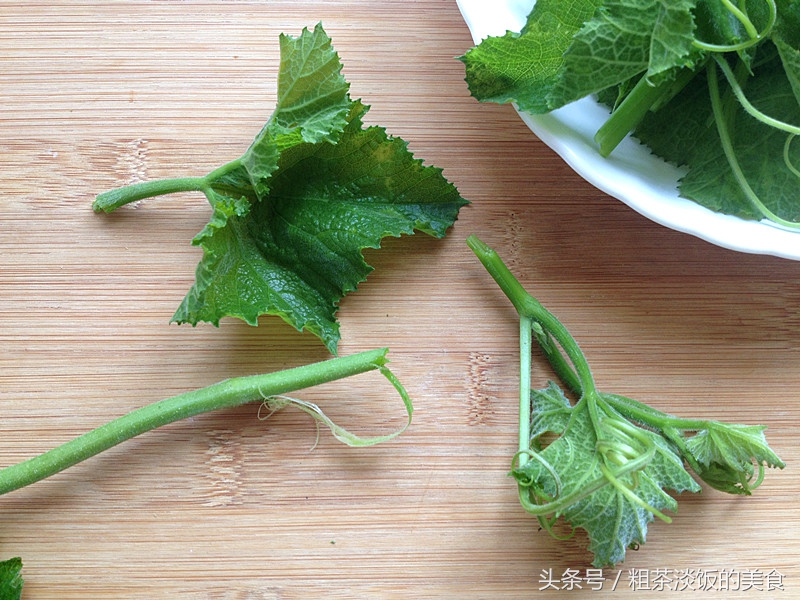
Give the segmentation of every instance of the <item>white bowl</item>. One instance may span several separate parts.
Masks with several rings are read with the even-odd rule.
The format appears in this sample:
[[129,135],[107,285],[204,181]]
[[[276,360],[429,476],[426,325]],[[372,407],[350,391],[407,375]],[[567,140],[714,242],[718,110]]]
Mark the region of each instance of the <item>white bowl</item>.
[[[742,252],[773,255],[800,261],[800,232],[785,229],[769,221],[750,221],[712,211],[679,196],[678,181],[684,172],[656,157],[644,146],[629,136],[615,150],[610,157],[604,158],[598,153],[592,137],[608,116],[608,110],[589,97],[545,115],[531,115],[518,111],[521,117],[539,139],[555,151],[581,176],[602,191],[620,200],[638,212],[655,222],[675,230],[691,234],[719,246]],[[519,32],[536,0],[458,0],[459,8],[476,44],[488,36],[500,36],[509,31]]]

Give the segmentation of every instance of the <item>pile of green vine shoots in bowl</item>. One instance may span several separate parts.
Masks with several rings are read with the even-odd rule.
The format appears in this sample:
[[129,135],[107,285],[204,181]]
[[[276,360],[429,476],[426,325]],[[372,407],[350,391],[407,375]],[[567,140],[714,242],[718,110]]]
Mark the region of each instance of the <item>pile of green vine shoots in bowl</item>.
[[535,134],[588,181],[656,222],[730,249],[800,260],[800,144],[791,141],[800,130],[800,3],[786,0],[682,0],[666,5],[645,1],[587,0],[565,3],[554,0],[499,0],[490,6],[478,0],[459,0],[459,6],[477,45],[462,56],[471,93],[482,102],[512,103]]

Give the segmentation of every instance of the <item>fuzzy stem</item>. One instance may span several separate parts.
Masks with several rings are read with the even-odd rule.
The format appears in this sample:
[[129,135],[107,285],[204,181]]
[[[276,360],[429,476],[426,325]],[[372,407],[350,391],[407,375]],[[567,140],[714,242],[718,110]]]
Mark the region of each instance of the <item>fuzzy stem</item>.
[[529,457],[528,453],[531,441],[531,399],[532,323],[530,318],[521,315],[519,324],[520,346],[520,357],[519,416],[519,451],[518,466],[523,466]]
[[174,193],[196,191],[202,191],[208,196],[211,191],[211,186],[213,182],[241,165],[241,161],[238,159],[225,164],[203,177],[187,177],[156,180],[133,184],[101,193],[96,198],[93,204],[93,211],[98,212],[102,211],[108,213],[127,204],[140,200],[156,196]]
[[595,383],[588,364],[576,341],[563,324],[538,301],[528,293],[514,276],[496,252],[474,235],[467,238],[467,243],[514,306],[521,317],[527,317],[531,321],[539,324],[544,333],[550,335],[561,347],[573,365],[584,396],[596,393]]
[[[388,349],[378,349],[271,373],[228,379],[208,387],[186,393],[145,406],[101,426],[38,456],[0,470],[0,494],[4,494],[44,479],[138,435],[161,426],[206,412],[232,407],[332,381],[376,369],[384,371]],[[408,399],[397,381],[389,378],[402,395],[410,417],[411,409]]]
[[206,177],[189,177],[185,178],[166,179],[143,182],[115,189],[99,194],[92,205],[94,212],[110,212],[127,204],[140,200],[160,195],[190,191],[203,191],[207,188]]

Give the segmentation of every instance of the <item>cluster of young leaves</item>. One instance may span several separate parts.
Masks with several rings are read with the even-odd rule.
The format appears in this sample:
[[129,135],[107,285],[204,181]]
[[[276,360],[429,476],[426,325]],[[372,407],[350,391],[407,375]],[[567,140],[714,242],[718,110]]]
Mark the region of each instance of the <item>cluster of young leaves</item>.
[[204,249],[195,282],[172,319],[177,323],[219,322],[224,316],[233,316],[255,325],[262,314],[278,315],[295,327],[316,334],[334,354],[339,340],[339,326],[335,315],[340,299],[364,280],[372,268],[363,260],[362,249],[379,247],[382,238],[421,231],[442,238],[466,202],[439,169],[415,159],[402,139],[388,136],[383,127],[366,127],[362,120],[369,107],[349,96],[349,85],[341,73],[342,64],[321,24],[312,31],[305,29],[299,37],[280,36],[281,59],[277,103],[273,114],[243,156],[201,177],[145,182],[98,195],[93,209],[109,212],[129,202],[164,193],[195,190],[204,192],[214,211],[209,223],[192,241]]
[[537,0],[522,31],[488,38],[462,56],[471,93],[480,101],[515,102],[519,109],[534,114],[546,113],[593,94],[613,109],[610,117],[595,136],[601,154],[608,155],[629,131],[665,160],[689,168],[679,187],[681,195],[711,209],[749,219],[767,218],[789,227],[800,227],[800,150],[790,143],[800,131],[800,2],[794,0],[626,0]]
[[[632,399],[598,390],[583,352],[562,323],[526,292],[497,254],[473,235],[467,242],[515,307],[520,316],[520,395],[519,450],[511,473],[518,483],[521,504],[551,533],[559,518],[587,532],[594,565],[600,567],[623,562],[628,548],[645,544],[648,524],[656,517],[669,522],[665,511],[677,511],[677,500],[667,492],[698,492],[702,489],[689,470],[711,487],[732,494],[749,495],[762,482],[766,466],[784,468],[784,464],[767,443],[763,426],[748,426],[714,421],[676,418]],[[553,381],[546,389],[531,391],[531,340],[535,339],[566,389],[577,397],[573,403]]]
[[18,556],[4,561],[0,561],[0,600],[20,600],[23,586],[23,580],[21,576],[22,562]]

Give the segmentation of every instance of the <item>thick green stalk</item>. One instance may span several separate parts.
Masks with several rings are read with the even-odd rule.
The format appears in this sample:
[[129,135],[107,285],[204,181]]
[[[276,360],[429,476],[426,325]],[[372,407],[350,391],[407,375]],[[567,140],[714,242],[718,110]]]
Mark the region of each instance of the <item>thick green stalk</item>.
[[685,86],[696,75],[691,69],[682,69],[674,80],[670,80],[654,85],[643,75],[620,104],[596,133],[594,139],[598,145],[599,153],[605,157],[610,155],[628,133],[632,132],[650,109],[665,97],[670,97]]
[[386,375],[402,396],[410,417],[412,409],[407,394],[385,366],[388,349],[378,349],[272,373],[229,379],[202,389],[189,392],[145,406],[95,429],[41,455],[0,470],[0,494],[4,494],[44,479],[138,435],[164,425],[203,413],[245,404],[377,369]]
[[712,421],[693,419],[682,419],[654,409],[647,405],[632,399],[615,394],[603,393],[602,398],[619,413],[629,420],[646,425],[660,431],[672,430],[689,431],[698,431],[707,429],[712,425]]

